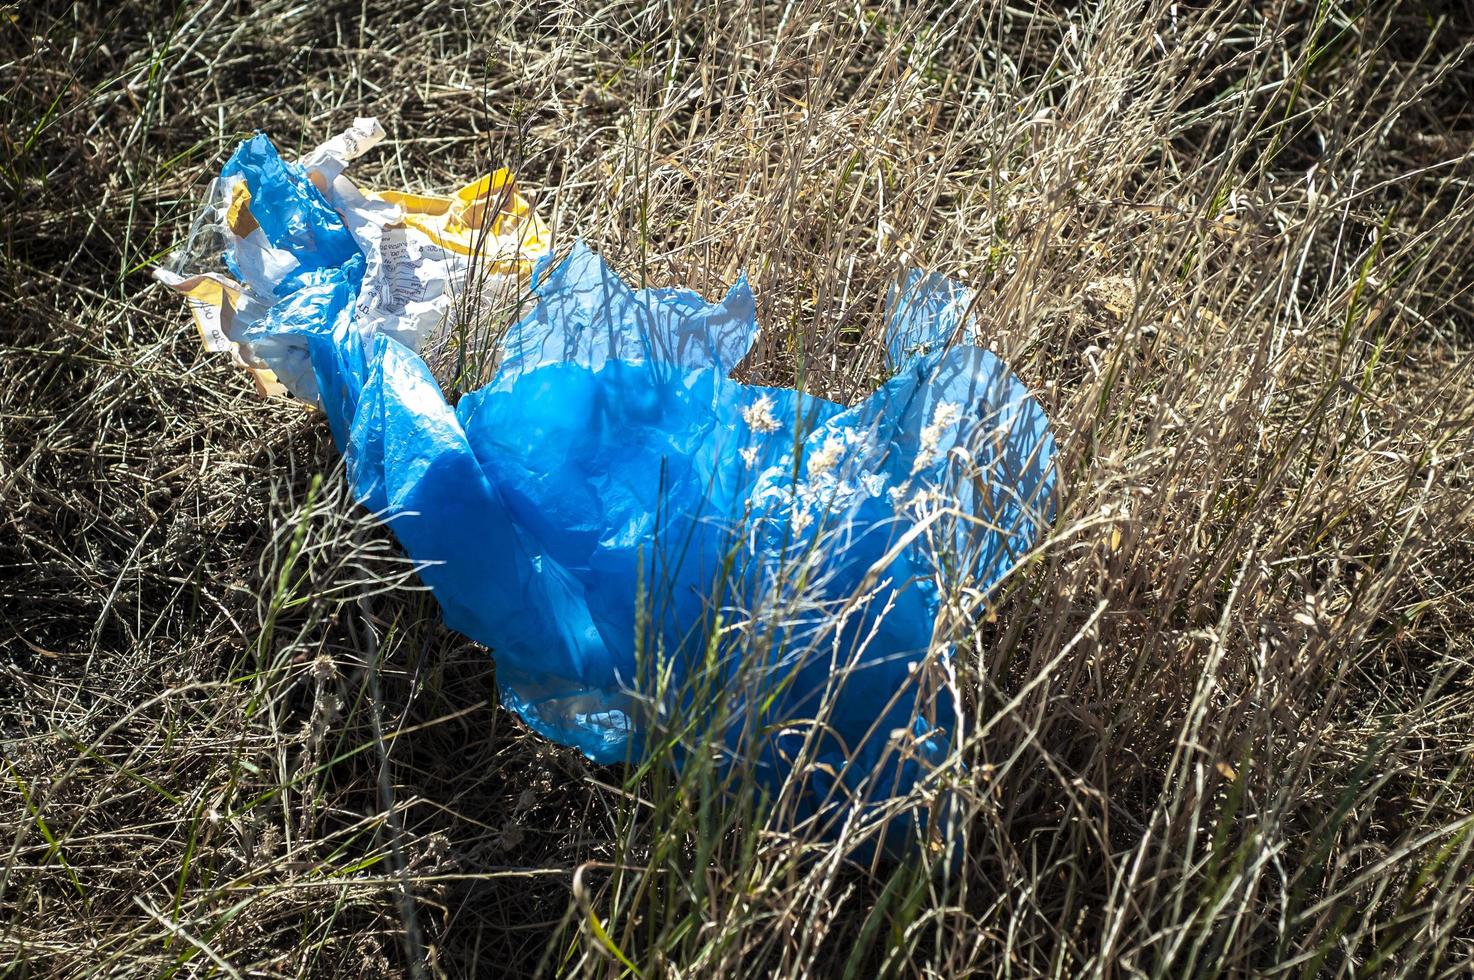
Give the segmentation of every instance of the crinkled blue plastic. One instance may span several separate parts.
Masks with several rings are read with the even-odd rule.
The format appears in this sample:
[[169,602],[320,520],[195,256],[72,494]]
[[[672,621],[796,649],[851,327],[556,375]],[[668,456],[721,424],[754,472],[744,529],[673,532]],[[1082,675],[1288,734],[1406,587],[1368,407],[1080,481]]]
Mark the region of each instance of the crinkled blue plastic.
[[[698,711],[695,695],[668,694],[704,682],[749,710],[747,730],[731,732],[763,786],[778,788],[806,737],[817,757],[796,814],[845,817],[844,799],[875,800],[909,788],[955,741],[957,722],[951,702],[922,689],[914,665],[950,641],[937,624],[945,585],[965,582],[985,592],[1032,546],[1053,514],[1054,444],[1044,412],[997,356],[961,341],[968,292],[940,276],[916,274],[892,297],[886,342],[896,374],[863,402],[848,408],[798,391],[741,384],[728,376],[757,338],[753,296],[742,279],[716,304],[679,289],[630,289],[580,242],[563,261],[542,260],[534,274],[536,305],[509,331],[495,379],[451,408],[421,356],[386,336],[363,336],[351,319],[363,262],[341,220],[300,171],[259,135],[243,145],[224,169],[247,180],[253,213],[272,246],[291,251],[300,264],[253,335],[304,338],[325,412],[363,505],[383,515],[442,607],[446,624],[491,648],[504,701],[538,732],[606,764],[640,755],[653,712]],[[799,576],[805,601],[784,605],[775,598]],[[791,722],[821,716],[820,728]]]

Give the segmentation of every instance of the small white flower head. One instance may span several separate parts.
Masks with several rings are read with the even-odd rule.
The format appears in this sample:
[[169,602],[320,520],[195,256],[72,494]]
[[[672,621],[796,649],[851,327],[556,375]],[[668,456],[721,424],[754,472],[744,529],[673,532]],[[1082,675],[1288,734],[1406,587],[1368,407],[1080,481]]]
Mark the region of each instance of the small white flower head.
[[941,509],[946,504],[946,498],[941,492],[933,489],[918,488],[905,505],[916,519],[923,519],[935,510]]
[[831,471],[838,463],[845,449],[845,440],[838,435],[831,434],[826,439],[821,448],[811,453],[808,458],[807,465],[808,472],[811,477],[821,476]]
[[797,535],[802,535],[807,528],[813,523],[813,517],[811,511],[806,507],[795,507],[791,513],[791,525],[793,532]]
[[743,418],[747,425],[755,431],[761,433],[769,433],[776,432],[780,427],[778,420],[773,415],[774,403],[769,395],[763,394],[742,412]]
[[942,437],[960,421],[962,416],[961,407],[955,403],[942,401],[937,404],[931,422],[922,429],[920,440],[920,447],[912,468],[913,475],[933,463]]
[[756,464],[758,451],[756,446],[750,446],[742,449],[739,452],[746,468],[751,468]]

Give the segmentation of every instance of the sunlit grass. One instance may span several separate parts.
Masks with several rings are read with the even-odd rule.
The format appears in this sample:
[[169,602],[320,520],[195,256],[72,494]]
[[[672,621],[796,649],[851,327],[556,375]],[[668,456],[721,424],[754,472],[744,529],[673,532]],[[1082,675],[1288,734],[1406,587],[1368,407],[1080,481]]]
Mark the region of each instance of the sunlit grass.
[[[1473,958],[1474,491],[1470,54],[1467,27],[1429,5],[1099,3],[1070,7],[854,5],[397,5],[329,1],[240,7],[34,4],[0,13],[8,70],[0,79],[0,269],[0,700],[4,717],[0,958],[17,975],[1149,976],[1460,976]],[[353,166],[368,184],[438,191],[508,165],[565,247],[582,235],[630,282],[719,294],[745,270],[765,333],[738,376],[853,402],[883,379],[883,297],[907,267],[932,268],[977,288],[978,341],[1006,358],[1048,408],[1060,441],[1061,508],[1047,538],[990,593],[953,581],[940,636],[958,648],[941,689],[966,715],[964,735],[933,781],[842,828],[802,823],[742,765],[721,764],[733,726],[757,725],[767,678],[697,671],[692,692],[660,691],[658,651],[647,651],[651,718],[672,704],[639,765],[601,768],[535,737],[499,707],[489,653],[447,630],[385,530],[353,505],[321,419],[292,404],[257,400],[248,380],[201,350],[175,298],[148,288],[145,268],[183,239],[206,183],[239,138],[260,126],[290,154],[364,115],[378,115],[392,138]],[[442,375],[452,396],[489,376],[497,337],[525,297],[484,304],[473,283],[450,323]],[[723,633],[755,662],[814,589],[800,560]],[[904,861],[874,847],[888,814],[940,815]],[[789,786],[813,775],[814,759],[799,756]]]

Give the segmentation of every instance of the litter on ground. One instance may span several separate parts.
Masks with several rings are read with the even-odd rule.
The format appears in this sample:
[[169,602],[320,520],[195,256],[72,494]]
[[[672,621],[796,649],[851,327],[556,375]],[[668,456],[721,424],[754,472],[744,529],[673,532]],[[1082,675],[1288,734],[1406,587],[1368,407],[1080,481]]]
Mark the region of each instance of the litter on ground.
[[[802,753],[807,760],[796,816],[827,816],[907,790],[950,754],[959,737],[959,714],[945,683],[954,634],[942,614],[957,586],[986,595],[1022,559],[1052,517],[1054,442],[1043,409],[1000,359],[977,344],[967,289],[938,275],[915,272],[891,294],[885,330],[892,377],[859,403],[848,407],[792,389],[738,383],[730,374],[758,338],[753,296],[744,278],[714,303],[684,288],[632,289],[582,242],[555,257],[548,232],[502,170],[444,197],[362,189],[346,175],[347,164],[384,137],[374,120],[365,120],[292,164],[262,134],[245,141],[226,164],[189,241],[162,280],[187,295],[208,347],[233,351],[266,390],[285,390],[324,411],[358,499],[387,523],[437,598],[447,624],[491,649],[503,702],[535,730],[604,764],[638,757],[654,733],[697,711],[719,723],[716,745],[777,791]],[[528,291],[521,316],[504,331],[488,381],[450,405],[432,368],[467,340],[450,325]]]

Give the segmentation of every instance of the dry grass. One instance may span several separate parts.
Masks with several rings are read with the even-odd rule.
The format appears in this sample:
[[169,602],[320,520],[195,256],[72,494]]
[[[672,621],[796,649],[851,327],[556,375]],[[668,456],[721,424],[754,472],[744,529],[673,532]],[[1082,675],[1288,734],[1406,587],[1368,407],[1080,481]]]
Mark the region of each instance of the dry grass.
[[[795,3],[765,5],[269,2],[257,5],[35,4],[3,8],[0,282],[0,718],[4,721],[0,959],[15,975],[321,975],[956,976],[1463,975],[1474,958],[1474,406],[1474,135],[1469,8],[1457,3],[1187,5],[1113,0],[1075,7]],[[927,264],[978,286],[986,334],[1049,405],[1061,439],[1065,490],[1054,536],[970,624],[957,682],[974,718],[957,859],[859,866],[839,847],[760,829],[747,798],[719,805],[709,771],[595,769],[500,712],[487,652],[445,629],[387,536],[352,508],[323,421],[288,404],[262,402],[226,363],[202,354],[175,298],[148,287],[144,268],[181,238],[200,189],[238,139],[257,126],[295,150],[372,113],[399,139],[354,166],[365,181],[442,189],[501,163],[514,166],[565,243],[580,233],[629,276],[715,292],[747,268],[768,331],[747,375],[853,399],[877,380],[880,299],[903,263]]]

